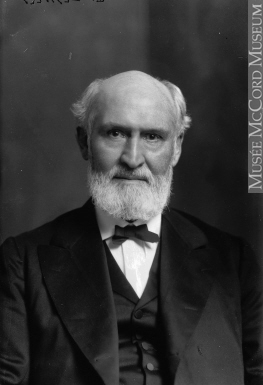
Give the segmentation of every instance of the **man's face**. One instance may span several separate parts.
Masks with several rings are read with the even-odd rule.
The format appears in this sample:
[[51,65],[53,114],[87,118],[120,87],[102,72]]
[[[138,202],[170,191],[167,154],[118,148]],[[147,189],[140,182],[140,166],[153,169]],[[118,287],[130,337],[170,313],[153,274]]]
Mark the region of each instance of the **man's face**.
[[[104,173],[108,172],[116,165],[120,165],[129,171],[133,171],[145,166],[150,170],[153,175],[165,175],[171,162],[175,165],[178,160],[180,153],[180,143],[175,141],[176,129],[172,123],[169,111],[169,106],[164,96],[158,89],[155,84],[152,86],[134,83],[121,85],[115,87],[110,85],[103,90],[99,99],[99,108],[97,118],[91,136],[90,144],[93,157],[93,164],[94,170]],[[144,183],[146,182],[134,177],[128,178],[117,178],[124,184]]]
[[[118,196],[122,194],[123,198],[118,202],[118,206],[135,206],[126,212],[124,219],[139,219],[138,216],[143,210],[142,219],[147,219],[156,213],[153,206],[160,212],[169,198],[172,175],[172,168],[178,161],[181,150],[181,141],[176,135],[176,129],[171,119],[169,94],[165,95],[166,89],[159,90],[157,85],[139,78],[139,81],[112,81],[105,85],[99,96],[98,111],[94,126],[91,134],[89,154],[91,158],[90,177],[92,172],[107,178],[102,185],[102,179],[99,183],[103,188],[93,190],[93,195],[98,195],[98,191],[102,191],[100,195],[103,201],[103,193],[109,195],[104,199],[111,200],[116,200]],[[151,187],[153,194],[148,194]],[[136,214],[138,218],[130,218]],[[116,188],[114,191],[110,187]],[[92,183],[94,186],[95,178]]]

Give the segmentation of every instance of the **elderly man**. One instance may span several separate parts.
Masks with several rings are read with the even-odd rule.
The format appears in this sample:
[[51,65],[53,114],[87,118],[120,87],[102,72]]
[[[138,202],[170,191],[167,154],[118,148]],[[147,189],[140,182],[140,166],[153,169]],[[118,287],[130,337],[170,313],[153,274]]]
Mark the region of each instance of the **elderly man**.
[[166,210],[170,194],[173,168],[179,160],[184,132],[190,123],[184,99],[179,89],[169,82],[157,80],[144,73],[133,71],[113,76],[105,80],[96,80],[87,88],[79,101],[73,105],[73,113],[78,118],[77,139],[88,168],[88,185],[92,198],[82,208],[69,212],[33,231],[4,242],[0,268],[1,296],[1,321],[0,384],[58,385],[243,385],[263,385],[262,295],[259,268],[248,246],[239,239],[224,233],[190,216],[172,209]]

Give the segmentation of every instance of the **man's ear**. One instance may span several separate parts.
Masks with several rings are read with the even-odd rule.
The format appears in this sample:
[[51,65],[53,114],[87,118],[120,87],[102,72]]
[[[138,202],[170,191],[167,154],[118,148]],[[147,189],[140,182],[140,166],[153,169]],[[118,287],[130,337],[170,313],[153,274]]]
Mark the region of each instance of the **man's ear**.
[[89,156],[88,142],[87,137],[87,133],[84,127],[78,126],[76,129],[76,137],[81,153],[84,160],[88,160]]
[[172,162],[172,166],[174,167],[178,162],[181,155],[182,147],[182,143],[184,138],[184,134],[182,132],[175,140],[175,145],[173,157]]

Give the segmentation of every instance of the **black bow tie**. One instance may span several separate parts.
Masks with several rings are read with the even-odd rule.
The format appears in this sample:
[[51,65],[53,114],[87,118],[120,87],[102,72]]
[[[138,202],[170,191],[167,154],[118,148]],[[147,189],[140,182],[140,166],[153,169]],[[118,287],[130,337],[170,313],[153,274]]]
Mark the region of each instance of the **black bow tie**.
[[132,238],[136,238],[140,240],[153,243],[159,241],[159,237],[158,235],[154,233],[149,231],[146,224],[142,224],[144,225],[136,226],[132,225],[132,226],[129,225],[125,227],[115,226],[115,233],[112,239],[121,242],[123,242],[128,239]]

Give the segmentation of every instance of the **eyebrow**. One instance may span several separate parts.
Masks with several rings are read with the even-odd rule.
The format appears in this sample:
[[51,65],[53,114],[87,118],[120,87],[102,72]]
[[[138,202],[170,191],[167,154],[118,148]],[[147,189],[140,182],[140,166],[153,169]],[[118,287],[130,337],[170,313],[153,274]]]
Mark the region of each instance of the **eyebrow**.
[[[132,127],[115,123],[107,123],[99,126],[100,129],[105,130],[119,129],[120,130],[130,131]],[[148,131],[152,133],[159,133],[167,134],[168,130],[167,130],[162,127],[158,127],[152,128],[154,127],[150,127],[146,128],[142,128],[144,132],[146,132]]]

